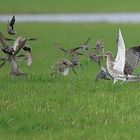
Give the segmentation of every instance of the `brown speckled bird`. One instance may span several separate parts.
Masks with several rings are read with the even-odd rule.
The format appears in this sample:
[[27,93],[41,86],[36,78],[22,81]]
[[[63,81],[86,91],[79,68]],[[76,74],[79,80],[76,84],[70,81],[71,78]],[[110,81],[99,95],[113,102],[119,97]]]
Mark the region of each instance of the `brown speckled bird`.
[[107,68],[107,70],[110,75],[114,80],[114,83],[119,80],[126,81],[127,79],[124,73],[125,59],[125,46],[121,31],[119,28],[118,44],[118,48],[117,55],[114,61],[114,58],[113,60],[112,52],[106,52],[105,55],[107,58],[106,62]]
[[67,76],[69,73],[70,67],[76,76],[77,74],[74,68],[81,65],[79,61],[77,60],[70,61],[66,59],[63,59],[61,60],[53,66],[50,68],[52,68],[52,72],[51,75],[54,75],[56,78],[57,73],[60,72],[63,76]]
[[[10,75],[16,76],[27,75],[27,74],[22,72],[19,70],[19,66],[17,60],[17,56],[16,56],[19,52],[24,46],[27,40],[28,39],[23,39],[21,42],[16,44],[17,40],[21,39],[18,37],[13,46],[10,47],[7,42],[2,33],[0,31],[0,42],[1,42],[3,46],[1,50],[7,55],[6,58],[2,59],[3,62],[1,63],[0,67],[2,67],[6,62],[10,61],[11,65],[11,70]],[[14,50],[15,45],[14,47],[15,44],[16,46],[16,50]]]

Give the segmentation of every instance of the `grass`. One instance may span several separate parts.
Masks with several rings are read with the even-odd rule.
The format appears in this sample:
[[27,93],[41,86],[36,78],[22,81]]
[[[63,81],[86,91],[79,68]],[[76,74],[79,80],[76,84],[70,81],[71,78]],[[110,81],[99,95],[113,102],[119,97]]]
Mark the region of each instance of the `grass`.
[[[123,25],[109,24],[45,24],[41,23],[35,24],[18,24],[17,22],[15,28],[19,35],[37,37],[38,41],[30,43],[33,50],[33,64],[29,69],[22,61],[21,69],[28,72],[30,76],[26,79],[22,78],[9,78],[9,64],[1,69],[0,78],[0,139],[5,140],[16,140],[20,139],[23,140],[27,139],[36,140],[52,139],[69,140],[83,140],[87,139],[91,140],[95,139],[102,140],[116,140],[120,139],[127,140],[136,140],[140,138],[140,112],[139,108],[140,104],[140,88],[139,83],[131,83],[123,84],[123,86],[119,86],[119,82],[113,85],[111,81],[104,81],[94,82],[95,77],[99,69],[96,64],[89,62],[87,57],[82,58],[82,61],[84,69],[83,71],[77,70],[79,76],[75,76],[71,71],[70,76],[64,77],[60,75],[55,79],[50,77],[49,75],[51,71],[50,67],[60,58],[64,57],[63,53],[53,47],[54,42],[59,42],[64,45],[65,48],[75,47],[82,43],[89,37],[91,37],[90,45],[95,45],[98,38],[103,34],[105,43],[106,49],[113,51],[115,57],[116,45],[116,40],[118,32],[118,27],[120,26],[123,32],[123,33],[127,48],[140,43],[139,35],[140,25],[138,24]],[[5,32],[6,26],[5,24],[0,24],[1,29],[0,30],[8,36]]]
[[140,11],[139,9],[140,1],[138,0],[133,1],[129,0],[117,0],[119,1],[113,0],[105,0],[107,1],[101,0],[70,0],[72,1],[66,0],[39,0],[41,1],[28,0],[20,1],[20,4],[18,0],[6,1],[8,0],[1,0],[0,5],[0,14],[5,13],[13,14],[16,13],[81,13],[86,12],[84,13],[99,12],[97,13],[106,12],[138,12]]

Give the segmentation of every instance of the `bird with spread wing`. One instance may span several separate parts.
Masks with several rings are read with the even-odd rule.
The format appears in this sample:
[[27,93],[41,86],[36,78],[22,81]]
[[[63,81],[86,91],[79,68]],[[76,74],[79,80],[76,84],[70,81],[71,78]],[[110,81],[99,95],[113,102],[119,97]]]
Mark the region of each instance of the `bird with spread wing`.
[[118,46],[117,55],[114,61],[113,57],[112,52],[109,51],[105,53],[105,55],[107,58],[106,62],[107,68],[107,70],[110,76],[113,78],[114,82],[114,83],[119,80],[124,81],[128,80],[127,79],[126,75],[124,74],[125,58],[125,45],[122,34],[120,28],[119,30],[118,43],[117,48]]
[[21,38],[22,37],[18,37],[15,42],[13,46],[10,46],[7,42],[5,38],[1,32],[0,33],[0,41],[2,45],[2,46],[1,50],[5,53],[3,54],[6,54],[6,58],[5,56],[2,60],[1,58],[2,63],[0,65],[1,68],[6,62],[10,61],[11,65],[11,69],[10,74],[16,76],[27,75],[27,74],[20,71],[19,69],[19,65],[17,59],[17,55],[19,52],[24,46],[27,40],[26,38],[24,39],[22,39],[23,40],[19,42],[19,40],[21,40]]
[[52,72],[51,75],[54,75],[56,78],[57,73],[60,72],[63,76],[67,76],[69,73],[69,69],[71,68],[76,75],[77,75],[77,74],[74,69],[75,66],[79,66],[81,64],[77,61],[72,60],[74,61],[70,61],[66,59],[63,59],[61,60],[53,66],[50,68],[52,68]]
[[[118,62],[118,59],[121,59],[120,63],[117,63],[118,66],[116,67],[119,69],[121,69],[121,74],[123,71],[123,76],[122,73],[120,78],[118,74],[118,77],[122,80],[129,82],[134,81],[132,82],[136,81],[140,81],[140,77],[138,76],[134,76],[132,75],[134,71],[138,66],[140,62],[140,46],[135,46],[125,50],[125,56],[124,54],[124,49],[125,47],[124,42],[122,37],[121,37],[122,35],[120,33],[122,32],[118,31],[121,32],[118,34],[120,34],[118,40],[119,42],[120,40],[120,45],[122,44],[121,48],[122,47],[124,48],[120,49],[120,56],[117,54],[118,57],[116,57],[115,62]],[[96,80],[101,79],[114,79],[108,71],[108,69],[111,70],[109,69],[103,68],[97,75]],[[114,63],[112,60],[110,63],[111,58],[113,61],[112,55],[112,54],[110,51],[109,54],[108,54],[110,58],[110,60],[106,63],[108,63],[112,64],[113,67]],[[124,60],[124,55],[125,57],[125,61]],[[124,65],[124,61],[125,63],[125,65]],[[114,71],[113,71],[114,73],[116,72]],[[120,66],[122,66],[123,64],[123,67]],[[119,65],[120,64],[122,65]]]

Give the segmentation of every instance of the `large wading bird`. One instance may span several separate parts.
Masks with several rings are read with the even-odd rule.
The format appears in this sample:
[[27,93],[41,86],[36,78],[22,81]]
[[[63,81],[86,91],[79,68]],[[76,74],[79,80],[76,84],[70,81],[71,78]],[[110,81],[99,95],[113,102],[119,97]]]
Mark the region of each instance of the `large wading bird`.
[[[136,46],[132,47],[126,50],[125,55],[125,61],[124,74],[127,75],[132,75],[135,69],[139,66],[140,62],[140,46]],[[98,80],[103,79],[107,79],[107,76],[110,80],[111,78],[106,69],[105,68],[101,70],[97,75],[96,79]]]
[[107,58],[106,64],[107,66],[107,72],[105,69],[98,74],[97,77],[97,78],[102,79],[102,78],[105,79],[107,75],[108,76],[115,81],[114,82],[114,83],[119,80],[123,81],[130,82],[140,81],[140,76],[133,76],[132,74],[134,69],[138,66],[139,62],[139,58],[140,56],[139,51],[140,53],[140,48],[139,46],[133,47],[125,51],[125,46],[121,31],[119,28],[118,46],[118,49],[116,58],[114,61],[112,54],[112,52],[106,52],[104,56],[108,57]]
[[107,68],[107,70],[110,76],[113,78],[114,82],[114,83],[119,80],[124,81],[128,80],[127,79],[124,73],[125,59],[125,45],[122,34],[120,28],[119,30],[118,43],[117,48],[118,46],[117,55],[114,61],[113,57],[112,52],[109,51],[105,53],[105,55],[107,58],[106,62]]

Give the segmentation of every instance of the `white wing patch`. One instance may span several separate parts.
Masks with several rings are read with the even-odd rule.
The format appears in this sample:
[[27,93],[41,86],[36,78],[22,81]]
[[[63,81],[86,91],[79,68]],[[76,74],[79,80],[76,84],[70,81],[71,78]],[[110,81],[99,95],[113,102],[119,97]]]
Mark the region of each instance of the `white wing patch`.
[[21,38],[22,37],[18,37],[15,42],[13,46],[14,51],[16,51],[17,48],[20,42]]
[[27,64],[29,66],[31,66],[32,62],[32,56],[30,52],[26,52],[25,56],[26,54]]
[[125,45],[122,34],[120,29],[119,29],[118,44],[118,48],[117,55],[115,59],[113,68],[118,71],[122,73],[123,75],[124,73],[125,59]]
[[68,67],[61,73],[65,76],[67,76],[69,72],[69,67]]

